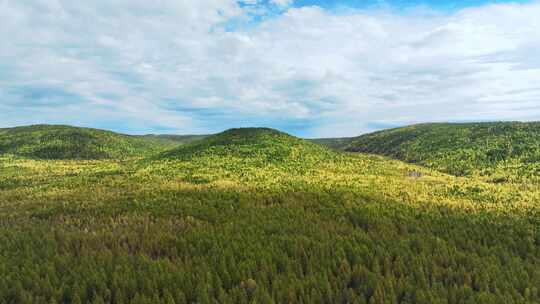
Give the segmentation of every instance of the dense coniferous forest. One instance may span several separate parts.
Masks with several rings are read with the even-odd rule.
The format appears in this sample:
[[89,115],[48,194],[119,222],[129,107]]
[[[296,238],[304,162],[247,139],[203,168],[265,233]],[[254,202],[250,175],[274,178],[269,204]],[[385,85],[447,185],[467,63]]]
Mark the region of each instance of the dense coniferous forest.
[[[36,126],[0,130],[0,303],[417,303],[540,303],[540,186],[534,174],[538,153],[537,124],[415,125],[353,139],[345,150],[366,151],[396,157],[416,164],[370,154],[341,152],[271,129],[232,129],[215,135],[179,140],[170,137],[150,136],[135,137],[91,129],[50,126]],[[521,164],[531,175],[516,177],[509,164]]]

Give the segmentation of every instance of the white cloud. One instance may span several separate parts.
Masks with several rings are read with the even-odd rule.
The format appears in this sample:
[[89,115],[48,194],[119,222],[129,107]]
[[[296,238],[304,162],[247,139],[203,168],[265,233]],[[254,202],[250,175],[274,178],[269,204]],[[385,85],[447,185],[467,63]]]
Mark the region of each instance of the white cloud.
[[[202,132],[258,122],[276,127],[287,127],[289,122],[307,125],[296,130],[305,135],[352,135],[369,130],[375,125],[390,125],[424,121],[489,120],[507,119],[520,120],[540,120],[540,3],[495,5],[463,10],[452,14],[399,14],[388,11],[349,11],[343,14],[332,13],[316,7],[292,8],[259,24],[234,28],[233,20],[246,21],[254,7],[242,7],[234,0],[165,1],[121,0],[80,2],[63,0],[17,1],[5,0],[0,2],[0,118],[4,126],[26,123],[57,122],[113,127],[130,131],[153,131]],[[60,107],[57,102],[65,102],[66,97],[36,98],[49,90],[62,92],[78,100]],[[275,5],[288,6],[290,1],[272,0]]]
[[292,5],[292,3],[295,1],[291,0],[271,0],[270,2],[278,6],[282,7],[286,7]]

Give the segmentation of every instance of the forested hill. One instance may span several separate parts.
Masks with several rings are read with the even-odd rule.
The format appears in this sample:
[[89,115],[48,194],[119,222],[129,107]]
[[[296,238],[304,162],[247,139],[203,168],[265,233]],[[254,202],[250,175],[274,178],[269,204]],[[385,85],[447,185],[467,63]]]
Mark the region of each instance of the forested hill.
[[463,123],[459,124],[439,123],[421,124],[381,131],[353,138],[339,148],[346,151],[371,153],[384,155],[409,162],[416,163],[458,176],[469,175],[485,175],[493,181],[520,180],[534,178],[540,176],[540,122],[527,123],[513,122],[494,122],[492,123]]
[[0,155],[9,154],[25,157],[43,159],[120,159],[128,157],[156,155],[168,159],[189,159],[195,156],[225,156],[269,164],[285,161],[298,163],[323,160],[334,155],[331,151],[314,143],[321,144],[335,150],[378,154],[425,166],[458,176],[473,175],[485,176],[489,181],[495,182],[533,180],[540,180],[540,123],[497,122],[483,123],[451,124],[447,123],[423,124],[381,131],[352,138],[321,139],[309,141],[298,138],[276,130],[264,128],[249,128],[231,129],[215,135],[154,135],[136,136],[120,134],[103,130],[55,125],[37,125],[4,129],[0,129]]
[[178,142],[167,138],[135,136],[125,135],[103,130],[59,125],[35,125],[11,128],[0,129],[0,154],[11,154],[25,157],[43,159],[118,159],[126,157],[145,155],[177,146]]
[[163,158],[180,159],[190,159],[194,157],[222,157],[241,158],[247,161],[263,161],[268,164],[286,161],[306,161],[328,157],[334,153],[326,148],[307,141],[273,129],[265,128],[237,128],[227,130],[221,133],[209,136],[205,138],[177,148],[163,154]]

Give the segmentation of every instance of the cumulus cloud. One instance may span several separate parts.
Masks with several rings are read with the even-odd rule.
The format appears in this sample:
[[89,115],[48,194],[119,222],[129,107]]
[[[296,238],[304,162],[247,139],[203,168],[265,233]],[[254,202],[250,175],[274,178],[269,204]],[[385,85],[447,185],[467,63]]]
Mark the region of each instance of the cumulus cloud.
[[[338,14],[316,7],[288,8],[274,16],[260,20],[254,17],[254,11],[269,9],[259,1],[241,2],[230,0],[168,1],[101,0],[82,2],[59,0],[11,1],[0,1],[0,118],[4,126],[41,122],[66,123],[104,127],[131,132],[211,132],[234,126],[267,125],[307,136],[355,135],[378,127],[428,121],[505,120],[539,120],[540,113],[540,3],[491,5],[467,9],[448,14],[418,12],[398,13],[386,10],[349,10]],[[275,4],[286,8],[292,1],[272,0]]]

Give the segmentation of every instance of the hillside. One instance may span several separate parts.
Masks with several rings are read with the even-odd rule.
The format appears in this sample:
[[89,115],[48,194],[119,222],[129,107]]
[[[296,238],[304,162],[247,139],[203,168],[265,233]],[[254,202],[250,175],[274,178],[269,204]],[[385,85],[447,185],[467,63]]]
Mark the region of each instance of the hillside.
[[11,154],[25,157],[43,159],[118,159],[133,156],[139,156],[176,146],[173,142],[156,139],[125,135],[103,130],[57,125],[35,125],[14,128],[0,129],[0,154]]
[[250,162],[257,161],[267,163],[275,163],[293,161],[309,161],[315,158],[327,157],[333,153],[325,148],[307,141],[273,129],[265,128],[238,128],[236,129],[230,129],[218,134],[212,135],[205,138],[164,153],[162,157],[172,159],[190,159],[194,157],[225,157],[240,158]]
[[495,122],[493,123],[472,123],[454,124],[444,123],[422,124],[376,132],[350,139],[347,144],[342,145],[341,149],[346,151],[371,153],[389,156],[401,160],[422,165],[458,176],[476,175],[483,176],[494,182],[513,181],[535,178],[540,176],[540,123]]
[[309,139],[311,142],[328,147],[334,150],[343,150],[350,143],[353,138],[351,137],[345,137],[341,138],[323,138]]
[[209,136],[210,135],[183,135],[163,134],[150,134],[146,135],[138,136],[146,139],[156,140],[165,142],[173,144],[188,144],[205,138]]

